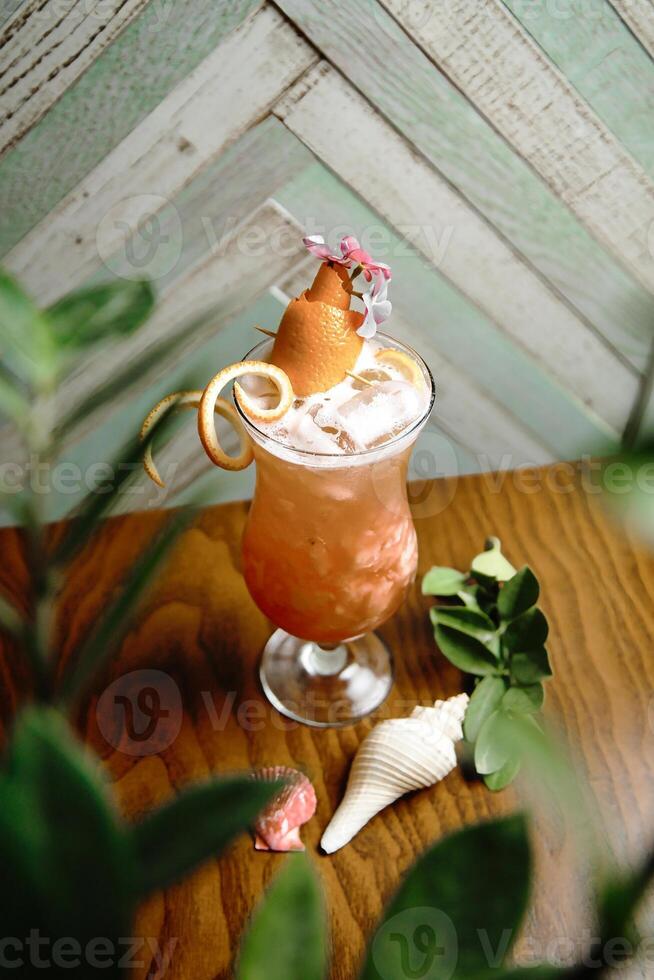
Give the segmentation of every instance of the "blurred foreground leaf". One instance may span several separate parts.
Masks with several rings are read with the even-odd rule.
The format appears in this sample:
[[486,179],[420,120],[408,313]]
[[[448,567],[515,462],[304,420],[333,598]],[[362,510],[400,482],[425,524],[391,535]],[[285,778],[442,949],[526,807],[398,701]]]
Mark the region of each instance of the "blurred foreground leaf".
[[[23,712],[16,722],[5,771],[0,776],[0,865],[3,871],[3,886],[0,890],[0,918],[3,936],[27,938],[34,928],[51,941],[70,936],[83,945],[101,936],[110,942],[129,934],[134,890],[132,875],[134,866],[131,842],[123,833],[114,806],[97,767],[61,717],[52,709],[30,709]],[[87,962],[65,971],[68,977],[87,977],[91,971]],[[39,977],[44,971],[25,963],[20,976]],[[118,977],[117,957],[113,966],[102,971],[103,976]]]
[[[56,363],[56,349],[53,337],[48,323],[16,281],[4,270],[0,268],[0,355],[5,363],[25,384],[38,386],[53,376]],[[5,374],[3,388],[7,380]]]
[[501,966],[516,938],[527,907],[531,874],[531,858],[525,818],[519,815],[467,828],[443,839],[417,861],[388,907],[368,953],[361,980],[385,980],[390,976],[428,976],[430,980],[450,980],[456,968],[456,977],[475,977],[488,969],[490,954]]
[[280,784],[252,779],[248,776],[235,776],[185,788],[180,796],[149,814],[133,828],[132,837],[137,857],[139,896],[143,897],[156,890],[167,887],[219,852],[239,833],[250,826],[257,815],[280,788]]
[[323,980],[326,969],[326,947],[323,903],[318,881],[306,857],[298,854],[288,857],[283,868],[274,880],[263,901],[255,912],[251,925],[242,945],[237,970],[237,980]]
[[654,438],[650,437],[642,448],[611,457],[603,462],[601,477],[601,485],[605,502],[617,518],[633,528],[647,539],[650,545],[654,544]]
[[128,335],[133,332],[147,319],[154,307],[154,295],[150,282],[118,280],[70,293],[65,296],[47,310],[46,315],[53,329],[59,347],[75,350],[90,346],[111,337]]

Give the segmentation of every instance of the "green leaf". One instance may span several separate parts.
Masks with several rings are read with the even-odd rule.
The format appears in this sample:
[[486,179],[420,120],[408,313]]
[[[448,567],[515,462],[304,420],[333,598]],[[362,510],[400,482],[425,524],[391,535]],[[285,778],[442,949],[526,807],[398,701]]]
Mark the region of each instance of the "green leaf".
[[483,578],[489,578],[501,582],[507,581],[516,574],[516,570],[507,560],[502,553],[500,540],[492,536],[486,543],[485,550],[475,557],[472,562],[471,571],[475,576],[479,574]]
[[531,685],[536,683],[552,674],[547,651],[544,647],[526,652],[519,652],[512,655],[510,662],[510,672],[512,680],[519,685]]
[[497,660],[489,650],[477,639],[450,627],[437,625],[435,629],[435,639],[441,651],[453,665],[466,672],[478,675],[494,673],[498,668]]
[[477,600],[476,593],[477,586],[473,586],[471,587],[467,586],[457,593],[457,597],[462,601],[465,607],[480,611],[480,606]]
[[0,594],[0,629],[4,629],[6,632],[15,637],[19,635],[24,625],[22,616],[13,604]]
[[548,733],[543,732],[534,715],[523,715],[501,710],[497,712],[499,717],[493,736],[501,751],[509,758],[514,758],[519,754],[522,759],[522,770],[530,779],[535,790],[545,793],[545,798],[549,800],[553,796],[560,801],[564,801],[568,812],[587,813],[587,803],[581,790],[579,779],[563,747]]
[[542,706],[544,701],[544,689],[542,683],[537,682],[535,683],[520,687],[510,687],[506,692],[503,698],[502,704],[503,710],[510,710],[517,713],[530,714],[538,712]]
[[[34,928],[49,937],[73,937],[83,945],[99,935],[113,941],[128,934],[134,910],[133,855],[130,838],[125,833],[97,764],[77,742],[72,731],[54,709],[30,708],[19,716],[11,740],[7,768],[0,778],[0,865],[12,886],[0,891],[0,915],[4,934],[25,937]],[[83,965],[80,970],[66,970],[69,976],[87,978],[89,968]],[[118,977],[118,968],[103,971],[105,976]],[[20,974],[38,977],[39,971]]]
[[0,355],[9,369],[28,385],[37,385],[53,376],[56,358],[56,351],[53,338],[47,322],[16,281],[4,270],[0,268]]
[[162,529],[141,553],[128,575],[117,597],[100,614],[97,622],[82,642],[67,665],[60,687],[58,698],[60,703],[68,705],[80,697],[90,680],[119,648],[132,623],[132,614],[181,533],[188,527],[196,513],[195,508],[189,507],[175,511]]
[[511,761],[520,757],[519,744],[514,744],[506,737],[505,716],[502,710],[498,708],[487,717],[481,727],[476,741],[474,758],[476,770],[480,775],[484,775],[497,772],[502,769]]
[[154,305],[154,295],[150,282],[119,280],[68,294],[48,309],[47,314],[59,347],[78,349],[87,347],[111,337],[128,335],[137,329],[151,313]]
[[456,976],[462,978],[484,974],[488,967],[488,952],[491,948],[503,962],[517,936],[527,905],[531,872],[531,858],[524,816],[514,816],[467,828],[445,838],[424,854],[408,873],[398,892],[388,907],[369,948],[361,980],[385,980],[389,977],[421,977],[425,980],[449,980],[456,968]]
[[505,582],[499,594],[497,606],[500,616],[503,620],[511,620],[525,612],[537,603],[539,595],[539,586],[538,581],[529,567],[525,566],[510,579]]
[[597,891],[597,914],[599,934],[604,943],[616,938],[623,937],[636,946],[638,942],[637,929],[634,920],[635,915],[642,900],[651,885],[654,874],[654,862],[650,853],[639,867],[632,871],[613,870],[602,882]]
[[476,638],[494,652],[498,649],[495,624],[482,610],[458,607],[446,606],[434,606],[430,611],[430,617],[433,624],[448,627]]
[[540,609],[534,607],[529,609],[510,622],[503,633],[502,640],[504,648],[509,652],[522,652],[536,649],[543,646],[547,639],[549,630],[546,618]]
[[468,741],[473,742],[477,739],[481,726],[499,705],[506,691],[506,682],[500,677],[490,675],[483,678],[476,686],[470,699],[464,720],[463,728],[465,737]]
[[651,544],[654,540],[654,509],[651,490],[651,473],[654,460],[654,441],[650,434],[638,449],[607,458],[603,461],[600,479],[604,502],[609,506],[620,520],[632,527]]
[[133,828],[132,836],[137,857],[139,896],[143,897],[152,892],[168,886],[211,857],[216,855],[239,833],[251,825],[257,815],[280,788],[280,784],[255,780],[245,775],[198,784],[185,789],[181,795],[161,808],[150,813]]
[[287,858],[281,871],[274,880],[263,901],[255,912],[250,928],[242,944],[237,970],[237,980],[323,980],[326,972],[326,931],[322,895],[316,876],[305,856],[298,854]]
[[520,758],[516,757],[508,760],[503,767],[495,772],[484,775],[484,781],[488,789],[494,792],[499,792],[511,784],[518,774],[521,768],[522,762]]
[[424,576],[422,582],[422,595],[451,596],[457,595],[465,583],[466,577],[463,573],[451,568],[434,566]]
[[0,412],[8,419],[12,420],[20,430],[24,430],[26,426],[26,420],[30,404],[25,394],[24,388],[21,382],[5,364],[0,361]]

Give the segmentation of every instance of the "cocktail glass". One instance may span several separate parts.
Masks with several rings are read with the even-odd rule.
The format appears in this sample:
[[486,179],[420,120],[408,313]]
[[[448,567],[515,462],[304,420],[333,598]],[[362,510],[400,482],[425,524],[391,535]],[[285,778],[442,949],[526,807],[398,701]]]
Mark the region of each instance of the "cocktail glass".
[[[375,710],[386,698],[393,683],[392,654],[374,630],[387,620],[403,602],[417,571],[417,539],[407,499],[406,480],[411,448],[428,419],[434,403],[435,391],[432,375],[418,353],[379,333],[386,347],[393,347],[413,357],[422,371],[427,394],[425,411],[408,428],[379,447],[346,455],[291,449],[264,433],[239,409],[253,444],[257,472],[255,492],[243,537],[243,568],[246,585],[259,608],[278,627],[265,646],[260,666],[261,683],[269,701],[285,716],[316,727],[333,727],[354,723]],[[247,359],[265,360],[273,341],[264,341],[247,354]]]

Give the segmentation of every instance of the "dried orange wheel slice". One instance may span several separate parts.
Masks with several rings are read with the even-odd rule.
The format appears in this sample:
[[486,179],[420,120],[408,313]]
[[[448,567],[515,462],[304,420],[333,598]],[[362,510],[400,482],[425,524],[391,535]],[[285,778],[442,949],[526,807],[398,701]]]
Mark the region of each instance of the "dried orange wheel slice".
[[245,375],[251,375],[268,378],[272,381],[279,393],[279,401],[275,407],[268,409],[261,409],[253,398],[239,385],[236,394],[241,408],[252,418],[261,421],[274,421],[281,418],[291,406],[294,399],[294,394],[289,378],[281,368],[263,361],[241,361],[223,368],[210,382],[202,395],[198,417],[198,429],[201,441],[209,457],[216,465],[229,470],[242,469],[242,465],[234,465],[235,460],[224,452],[218,440],[213,419],[214,409],[220,392],[232,380]]
[[402,351],[392,348],[383,348],[375,353],[375,358],[381,362],[399,371],[406,380],[410,382],[419,389],[423,388],[425,383],[423,374],[417,362],[409,355]]
[[[160,400],[153,408],[144,421],[140,433],[140,438],[144,439],[152,427],[165,411],[171,406],[188,409],[193,408],[199,408],[203,394],[203,390],[191,390],[171,393]],[[253,458],[253,452],[249,438],[241,420],[233,406],[223,399],[216,399],[214,411],[230,422],[236,431],[241,441],[241,451],[237,457],[228,457],[234,470],[243,469],[251,463]],[[144,453],[144,468],[149,477],[160,487],[166,488],[153,459],[151,443]]]

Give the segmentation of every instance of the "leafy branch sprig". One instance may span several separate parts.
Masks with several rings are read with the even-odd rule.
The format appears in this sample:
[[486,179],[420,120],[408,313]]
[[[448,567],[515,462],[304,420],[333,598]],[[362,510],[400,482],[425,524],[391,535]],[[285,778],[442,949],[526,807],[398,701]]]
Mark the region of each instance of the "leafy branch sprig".
[[435,605],[430,611],[436,641],[441,651],[453,665],[477,678],[464,721],[464,738],[474,749],[474,766],[490,790],[499,791],[511,783],[521,768],[521,750],[518,744],[507,744],[500,731],[503,721],[520,716],[537,727],[535,716],[544,703],[544,682],[552,673],[545,644],[548,636],[548,622],[537,604],[540,591],[537,579],[528,565],[517,571],[502,554],[499,539],[489,538],[483,552],[475,557],[467,574],[445,567],[432,567],[422,581],[422,593],[448,599],[448,604]]

